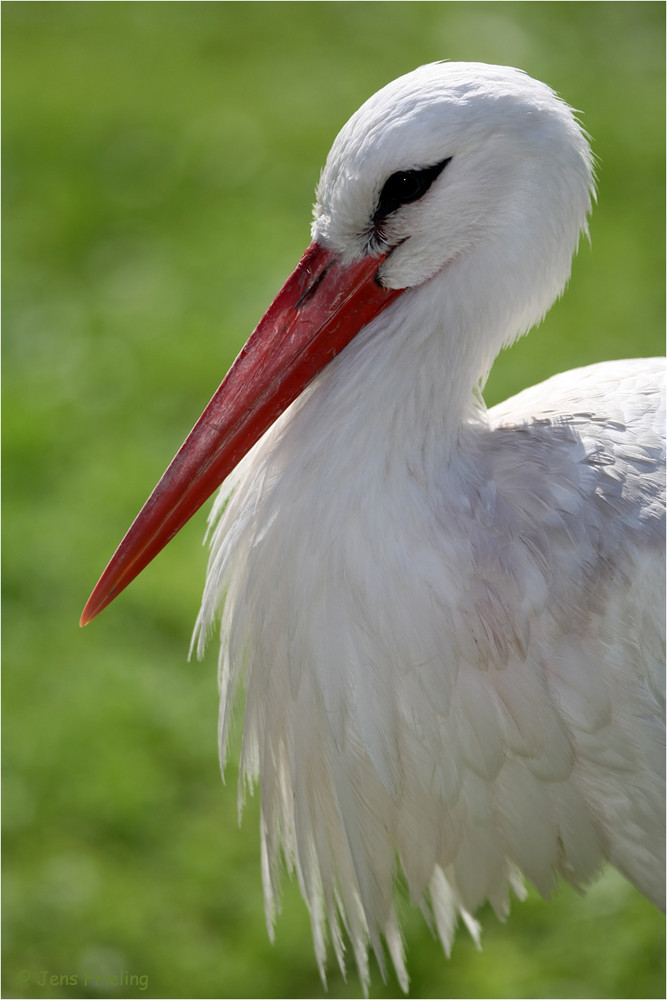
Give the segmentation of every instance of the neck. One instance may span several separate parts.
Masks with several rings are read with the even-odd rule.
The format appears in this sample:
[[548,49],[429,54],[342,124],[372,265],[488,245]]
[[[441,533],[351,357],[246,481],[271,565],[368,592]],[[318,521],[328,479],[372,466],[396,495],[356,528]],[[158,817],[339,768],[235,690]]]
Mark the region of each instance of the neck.
[[483,328],[484,313],[460,307],[473,298],[453,269],[414,291],[407,291],[361,332],[325,370],[283,419],[290,424],[283,441],[291,440],[293,449],[312,449],[312,459],[322,468],[331,463],[333,476],[340,474],[340,466],[384,474],[390,468],[408,469],[419,478],[434,481],[437,471],[457,460],[465,428],[478,423],[484,408],[478,391],[504,338],[502,329],[491,334]]

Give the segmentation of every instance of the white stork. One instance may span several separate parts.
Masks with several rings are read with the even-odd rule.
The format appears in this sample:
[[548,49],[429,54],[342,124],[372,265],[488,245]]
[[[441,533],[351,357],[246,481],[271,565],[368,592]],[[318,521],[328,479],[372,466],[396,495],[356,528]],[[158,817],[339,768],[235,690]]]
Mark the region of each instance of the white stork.
[[413,899],[433,920],[448,953],[459,915],[477,939],[475,912],[486,899],[504,918],[510,889],[521,895],[523,876],[547,897],[559,878],[584,887],[607,859],[657,904],[664,889],[662,658],[664,461],[659,361],[614,361],[560,374],[487,411],[479,393],[497,353],[538,322],[564,288],[593,196],[592,157],[573,112],[547,87],[514,68],[447,62],[424,66],[386,86],[362,106],[337,136],[318,185],[311,244],[126,536],[88,603],[82,621],[91,619],[142,569],[224,479],[211,516],[211,558],[194,641],[198,651],[220,617],[221,754],[224,761],[231,704],[240,683],[246,690],[241,771],[250,782],[261,780],[262,868],[269,925],[274,921],[282,854],[296,871],[311,917],[317,958],[324,977],[327,930],[342,969],[346,927],[365,987],[370,943],[383,967],[383,938],[404,989],[408,980],[394,901],[394,879],[401,868]]

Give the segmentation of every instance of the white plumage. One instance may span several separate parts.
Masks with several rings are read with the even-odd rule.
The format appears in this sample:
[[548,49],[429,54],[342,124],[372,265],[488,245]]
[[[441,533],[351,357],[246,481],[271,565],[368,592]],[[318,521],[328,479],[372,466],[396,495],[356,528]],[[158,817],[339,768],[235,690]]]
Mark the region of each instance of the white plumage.
[[[195,642],[199,653],[221,613],[221,748],[224,761],[233,698],[242,683],[246,689],[241,773],[251,782],[260,781],[265,898],[270,925],[277,907],[282,849],[310,908],[317,958],[324,977],[327,929],[342,968],[346,927],[364,986],[368,984],[368,943],[383,966],[383,937],[403,987],[408,988],[402,942],[393,900],[395,876],[403,870],[413,902],[432,915],[447,953],[460,915],[477,939],[476,909],[487,899],[502,918],[525,877],[548,897],[559,877],[583,887],[607,859],[658,904],[664,887],[662,635],[664,512],[662,363],[655,361],[608,362],[559,375],[486,412],[479,391],[499,350],[536,323],[564,288],[593,194],[591,151],[571,111],[544,85],[509,67],[448,63],[423,67],[383,88],[352,117],[333,145],[319,184],[312,239],[347,265],[369,255],[380,257],[378,280],[388,289],[404,289],[320,372],[242,460],[216,500],[211,521],[212,552]],[[444,161],[422,195],[400,200],[400,189]]]

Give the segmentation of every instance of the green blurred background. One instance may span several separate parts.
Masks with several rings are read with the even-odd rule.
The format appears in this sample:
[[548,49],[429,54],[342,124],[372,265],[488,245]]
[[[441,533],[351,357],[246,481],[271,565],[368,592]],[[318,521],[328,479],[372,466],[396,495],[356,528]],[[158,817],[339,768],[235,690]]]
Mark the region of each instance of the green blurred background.
[[[662,353],[664,250],[664,5],[660,3],[60,3],[4,2],[4,32],[4,914],[4,997],[321,997],[306,912],[294,885],[288,882],[274,947],[264,927],[256,800],[248,800],[242,830],[237,826],[235,766],[220,784],[216,742],[216,650],[202,664],[185,662],[205,570],[202,512],[118,602],[83,632],[76,626],[80,610],[96,578],[147,494],[309,239],[310,208],[320,167],[337,130],[364,99],[395,76],[437,58],[518,64],[581,109],[599,161],[599,202],[591,223],[592,248],[582,245],[569,290],[540,329],[499,359],[486,392],[490,403],[558,370],[606,358]],[[532,893],[503,926],[486,911],[481,954],[462,932],[448,962],[418,913],[403,907],[413,997],[663,997],[663,918],[621,878],[609,872],[584,899],[565,889],[548,905]],[[359,997],[361,987],[352,969],[346,983],[331,966],[329,997]],[[372,996],[396,997],[395,979],[384,985],[374,964]],[[126,976],[149,977],[133,987]]]

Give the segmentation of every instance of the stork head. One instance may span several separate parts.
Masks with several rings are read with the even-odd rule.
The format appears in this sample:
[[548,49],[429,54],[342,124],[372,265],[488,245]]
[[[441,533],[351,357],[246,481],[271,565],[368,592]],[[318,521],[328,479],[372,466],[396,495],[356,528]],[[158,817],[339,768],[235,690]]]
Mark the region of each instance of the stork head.
[[359,331],[409,288],[413,307],[417,290],[428,284],[431,294],[418,297],[433,309],[459,309],[453,325],[475,331],[494,329],[495,338],[480,356],[486,365],[503,344],[536,323],[565,285],[580,232],[585,227],[592,194],[592,165],[587,142],[571,111],[546,86],[513,69],[482,64],[442,63],[425,66],[395,81],[368,100],[344,127],[333,144],[319,184],[310,248],[269,309],[118,548],[85,607],[81,623],[89,621],[125,587],[189,519],[280,414]]
[[312,231],[313,240],[335,251],[346,263],[367,255],[391,254],[379,267],[379,279],[386,288],[403,289],[421,285],[455,263],[478,280],[474,300],[480,304],[484,298],[482,280],[495,309],[507,307],[516,336],[538,321],[564,287],[581,231],[586,229],[593,193],[592,156],[585,136],[569,107],[546,85],[513,68],[476,63],[428,64],[390,83],[372,97],[352,116],[334,141],[318,186]]

